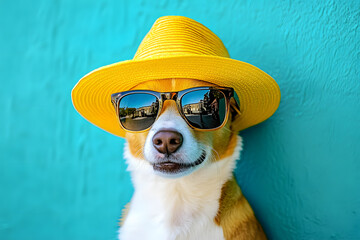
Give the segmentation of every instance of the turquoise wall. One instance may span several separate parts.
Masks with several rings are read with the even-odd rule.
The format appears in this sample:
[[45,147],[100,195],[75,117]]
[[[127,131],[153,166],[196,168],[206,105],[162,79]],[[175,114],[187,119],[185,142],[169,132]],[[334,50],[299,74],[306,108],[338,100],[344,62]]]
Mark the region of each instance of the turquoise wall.
[[244,193],[253,207],[270,240],[291,240],[360,239],[360,29],[360,4],[359,0],[325,1],[209,1],[204,0],[168,1],[134,0],[130,1],[66,0],[61,1],[37,0],[28,1],[2,0],[0,4],[0,198],[0,240],[28,239],[41,240],[50,239],[54,240],[115,239],[118,219],[124,205],[129,201],[133,190],[122,156],[124,140],[111,135],[91,125],[74,110],[70,96],[71,89],[82,76],[95,68],[121,60],[131,59],[143,38],[157,17],[165,15],[185,15],[203,23],[220,36],[233,58],[248,62],[262,69],[275,78],[281,88],[282,98],[279,109],[268,121],[242,132],[245,144],[242,160],[238,163],[236,173]]

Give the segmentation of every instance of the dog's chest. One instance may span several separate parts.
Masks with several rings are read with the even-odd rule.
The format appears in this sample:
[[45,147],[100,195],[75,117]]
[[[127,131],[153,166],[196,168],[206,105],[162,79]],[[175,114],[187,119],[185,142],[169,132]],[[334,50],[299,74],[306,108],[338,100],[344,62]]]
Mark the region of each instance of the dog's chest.
[[135,191],[131,201],[129,210],[122,227],[119,232],[119,239],[124,240],[150,240],[154,239],[159,240],[224,240],[222,228],[216,224],[214,220],[219,210],[221,192],[224,183],[232,177],[232,172],[235,165],[235,161],[239,156],[242,139],[238,138],[238,149],[236,148],[233,155],[199,169],[195,172],[182,178],[170,179],[154,175],[152,167],[133,157],[125,147],[125,157],[129,166],[128,169],[131,173]]
[[218,204],[215,202],[212,203],[207,201],[195,203],[182,198],[177,194],[169,195],[162,200],[155,197],[146,198],[141,194],[135,193],[131,203],[131,208],[124,224],[120,231],[120,239],[124,240],[131,239],[182,240],[189,240],[214,239],[219,240],[224,239],[222,229],[214,221],[214,217],[218,209]]
[[120,240],[136,239],[176,240],[219,240],[224,239],[222,229],[213,221],[218,211],[222,185],[228,178],[227,174],[222,175],[220,169],[224,170],[227,162],[223,162],[219,166],[215,165],[180,179],[165,179],[157,176],[144,174],[132,173],[135,190],[133,197],[130,204],[130,209],[123,225],[120,230]]
[[209,240],[213,239],[220,240],[224,239],[222,229],[212,221],[210,221],[204,217],[195,220],[188,216],[185,217],[180,214],[178,219],[180,222],[174,224],[168,223],[168,216],[162,216],[158,214],[153,214],[149,213],[145,214],[140,210],[134,209],[129,215],[125,223],[120,231],[120,239],[125,240],[129,239],[150,240],[200,240],[205,239]]

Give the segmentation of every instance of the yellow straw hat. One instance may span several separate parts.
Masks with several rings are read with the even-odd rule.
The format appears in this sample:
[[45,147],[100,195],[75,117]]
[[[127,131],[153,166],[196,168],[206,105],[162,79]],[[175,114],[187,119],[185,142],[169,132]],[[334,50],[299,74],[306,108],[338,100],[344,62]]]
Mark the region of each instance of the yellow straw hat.
[[231,59],[223,43],[216,35],[203,25],[189,18],[178,16],[167,16],[158,18],[141,43],[133,59],[112,64],[97,69],[82,77],[72,91],[72,99],[75,109],[88,121],[106,131],[121,137],[125,137],[125,132],[120,126],[111,101],[111,94],[128,90],[140,83],[150,80],[172,78],[188,78],[201,80],[222,86],[233,87],[239,98],[241,115],[235,119],[233,127],[239,131],[259,123],[270,117],[277,110],[280,100],[280,91],[276,82],[267,74],[261,70],[247,63]]

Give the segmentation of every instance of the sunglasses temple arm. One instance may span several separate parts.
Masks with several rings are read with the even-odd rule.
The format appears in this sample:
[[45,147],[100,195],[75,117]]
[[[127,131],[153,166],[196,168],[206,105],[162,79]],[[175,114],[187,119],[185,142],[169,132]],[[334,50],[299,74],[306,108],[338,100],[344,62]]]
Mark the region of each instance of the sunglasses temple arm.
[[232,101],[230,101],[230,105],[235,112],[240,116],[241,114],[240,107],[237,102],[235,98],[233,97],[232,96]]

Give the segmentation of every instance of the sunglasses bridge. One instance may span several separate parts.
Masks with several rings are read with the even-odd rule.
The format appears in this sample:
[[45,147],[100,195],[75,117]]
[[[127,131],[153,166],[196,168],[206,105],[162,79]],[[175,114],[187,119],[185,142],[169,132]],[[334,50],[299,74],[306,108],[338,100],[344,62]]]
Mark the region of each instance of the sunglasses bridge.
[[178,96],[178,92],[164,92],[160,93],[160,94],[162,101],[168,100],[172,100],[176,101]]

